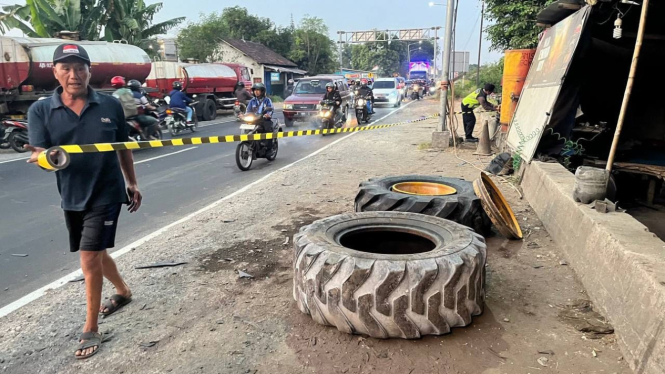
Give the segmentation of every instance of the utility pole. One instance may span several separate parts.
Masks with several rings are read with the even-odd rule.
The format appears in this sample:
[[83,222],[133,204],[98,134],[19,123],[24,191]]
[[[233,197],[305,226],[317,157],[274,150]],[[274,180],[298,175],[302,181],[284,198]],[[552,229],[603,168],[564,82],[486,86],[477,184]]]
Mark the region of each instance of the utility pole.
[[434,72],[433,74],[435,78],[437,74],[437,61],[438,33],[438,26],[433,29],[435,30],[434,35],[434,43],[433,58]]
[[[454,1],[450,0],[447,2],[446,29],[444,39],[443,62],[442,60],[443,76],[442,78],[445,83],[442,88],[441,93],[441,108],[439,124],[436,131],[441,132],[446,131],[447,104],[448,82],[450,74],[451,46],[453,34],[452,33],[454,18]],[[449,134],[452,136],[456,136],[456,134]]]
[[343,65],[343,44],[342,40],[343,32],[339,31],[341,32],[338,32],[339,36],[339,59],[340,69],[340,73],[342,73]]
[[478,49],[477,74],[477,87],[480,87],[480,68],[482,40],[483,32],[484,7],[484,0],[481,0],[481,13],[480,28],[479,45]]

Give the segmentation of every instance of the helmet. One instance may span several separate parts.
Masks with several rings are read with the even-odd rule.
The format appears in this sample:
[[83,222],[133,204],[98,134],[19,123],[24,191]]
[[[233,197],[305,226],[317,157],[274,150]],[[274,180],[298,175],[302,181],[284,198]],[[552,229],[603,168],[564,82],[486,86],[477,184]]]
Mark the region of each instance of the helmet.
[[139,91],[141,88],[141,84],[138,80],[132,79],[127,84],[130,89],[134,91]]
[[329,88],[333,88],[333,91],[335,87],[333,83],[331,82],[330,82],[325,85],[326,91]]
[[125,81],[124,77],[120,76],[116,76],[111,79],[111,83],[112,87],[117,88],[117,89],[125,87]]
[[245,86],[244,82],[240,81],[242,82],[239,82],[237,86],[239,87],[237,88],[245,88]]
[[368,82],[368,80],[366,79],[361,79],[361,82],[362,86],[367,86]]
[[259,90],[261,91],[261,95],[265,95],[266,91],[266,88],[264,84],[262,83],[254,83],[254,84],[252,87],[252,91]]
[[293,79],[289,79],[288,82],[288,84],[294,84],[295,83]]
[[173,89],[178,90],[182,90],[183,87],[181,82],[177,81],[174,81],[172,85]]

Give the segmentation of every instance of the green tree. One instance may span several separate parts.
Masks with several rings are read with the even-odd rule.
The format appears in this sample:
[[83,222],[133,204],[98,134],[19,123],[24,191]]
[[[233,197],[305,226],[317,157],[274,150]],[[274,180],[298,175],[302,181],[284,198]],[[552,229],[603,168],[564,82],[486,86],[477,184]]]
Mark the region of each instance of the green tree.
[[157,24],[152,24],[154,17],[163,7],[163,3],[155,3],[147,6],[143,0],[104,0],[107,11],[104,37],[107,41],[120,40],[126,41],[130,44],[146,49],[157,35],[164,34],[185,20],[185,17],[174,18]]
[[3,33],[12,28],[19,29],[29,37],[54,37],[60,31],[78,31],[82,40],[100,40],[102,27],[105,31],[104,39],[109,40],[125,40],[129,43],[145,48],[151,39],[157,35],[162,34],[182,22],[184,18],[177,18],[156,24],[152,24],[153,18],[162,7],[162,2],[146,6],[143,0],[26,0],[26,5],[15,5],[3,7],[3,11],[0,15],[0,29]]
[[224,38],[242,39],[261,43],[279,54],[286,55],[290,52],[293,39],[294,27],[285,28],[277,27],[267,18],[262,18],[249,14],[247,9],[237,6],[223,9],[222,13],[213,13],[206,15],[202,15],[198,22],[191,23],[180,32],[176,40],[182,58],[193,58],[203,61],[210,62],[214,60],[221,42]]
[[0,17],[0,29],[3,33],[15,27],[30,37],[54,37],[59,31],[79,31],[81,39],[98,40],[104,16],[104,8],[100,6],[96,0],[26,0],[26,4],[5,6]]
[[532,0],[528,1],[518,0],[486,0],[486,18],[491,24],[486,30],[489,39],[491,44],[490,49],[497,51],[502,51],[506,49],[513,49],[534,48],[538,42],[538,34],[543,30],[536,25],[536,17],[539,12],[548,5],[556,0]]
[[337,67],[335,59],[336,55],[333,41],[328,37],[328,28],[322,19],[305,15],[300,24],[295,30],[292,48],[288,56],[293,61],[302,69],[307,70],[311,75],[334,71]]

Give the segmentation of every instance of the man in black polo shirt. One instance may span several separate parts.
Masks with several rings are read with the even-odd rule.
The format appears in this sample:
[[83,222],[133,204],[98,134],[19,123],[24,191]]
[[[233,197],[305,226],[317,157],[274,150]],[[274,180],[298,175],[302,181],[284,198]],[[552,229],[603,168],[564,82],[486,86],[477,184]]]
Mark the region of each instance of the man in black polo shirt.
[[[70,165],[65,169],[56,172],[57,184],[61,197],[67,227],[69,231],[70,252],[80,251],[81,266],[85,279],[87,306],[86,320],[75,357],[80,359],[89,357],[97,353],[103,339],[98,330],[98,314],[109,315],[131,301],[131,291],[119,273],[114,261],[106,250],[114,246],[118,217],[123,203],[128,203],[130,213],[139,210],[142,198],[135,175],[131,150],[115,152],[72,154]],[[47,148],[60,145],[121,142],[128,141],[126,123],[122,106],[114,97],[96,92],[88,85],[91,75],[89,56],[82,46],[74,44],[64,44],[57,47],[53,60],[53,72],[60,85],[50,99],[38,101],[30,108],[28,116],[30,145],[25,147],[33,152],[28,162],[36,163],[39,154]],[[116,292],[105,304],[100,306],[104,276],[115,286]]]

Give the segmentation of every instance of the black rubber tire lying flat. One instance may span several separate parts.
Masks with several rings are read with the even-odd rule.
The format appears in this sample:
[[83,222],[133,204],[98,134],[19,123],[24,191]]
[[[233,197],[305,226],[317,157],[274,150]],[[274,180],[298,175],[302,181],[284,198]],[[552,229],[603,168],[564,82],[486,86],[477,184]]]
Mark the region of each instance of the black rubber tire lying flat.
[[[448,219],[474,229],[477,233],[487,236],[491,230],[491,221],[482,208],[481,200],[475,194],[472,183],[461,179],[444,177],[417,175],[407,175],[390,177],[373,178],[360,184],[359,191],[355,199],[355,212],[378,211],[394,211],[418,213]],[[456,194],[440,196],[429,196],[405,194],[392,191],[392,185],[404,182],[428,182],[449,185],[457,190]]]
[[[440,335],[449,333],[451,328],[470,325],[473,316],[481,314],[484,309],[486,246],[483,238],[466,227],[440,218],[411,213],[389,212],[373,212],[340,215],[323,219],[303,228],[294,238],[294,297],[300,310],[309,315],[319,324],[335,326],[341,331],[354,334],[365,334],[375,338],[419,338],[426,335]],[[340,244],[345,236],[363,229],[367,232],[379,230],[392,231],[380,233],[398,235],[410,233],[430,238],[433,249],[426,251],[414,251],[409,240],[396,240],[386,239],[377,245],[395,254],[377,253],[355,250]]]

